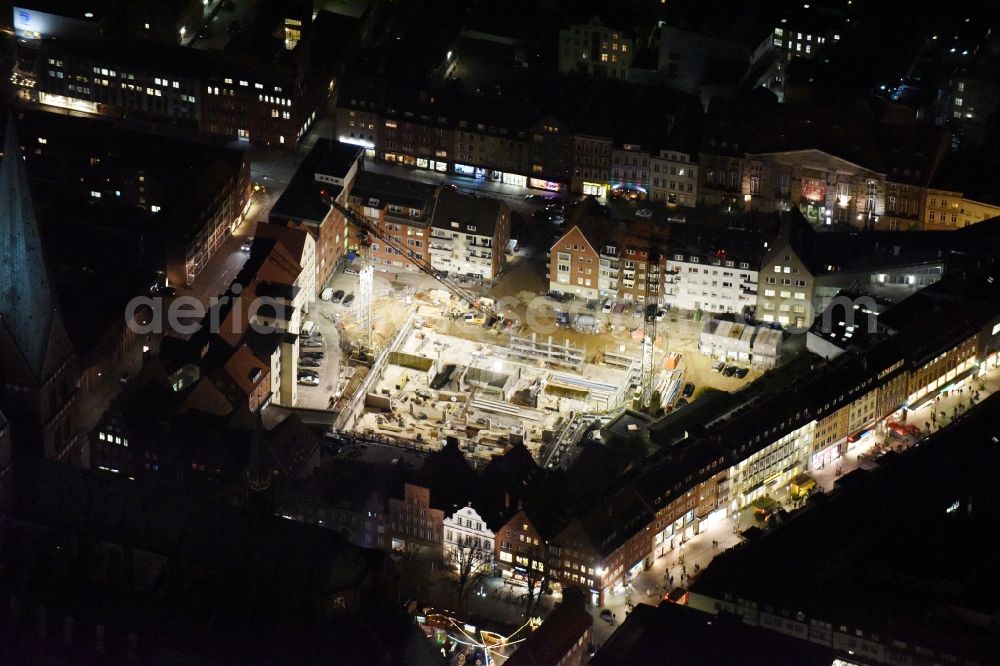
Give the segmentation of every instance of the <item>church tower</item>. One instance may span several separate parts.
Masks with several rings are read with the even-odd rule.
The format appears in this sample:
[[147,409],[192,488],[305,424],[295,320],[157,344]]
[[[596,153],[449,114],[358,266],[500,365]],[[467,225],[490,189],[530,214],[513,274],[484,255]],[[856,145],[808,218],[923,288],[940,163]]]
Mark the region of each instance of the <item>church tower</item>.
[[45,259],[14,119],[12,114],[8,117],[0,169],[0,409],[10,422],[15,457],[43,455],[48,458],[80,464],[74,416],[79,379],[77,358],[59,312],[59,307]]

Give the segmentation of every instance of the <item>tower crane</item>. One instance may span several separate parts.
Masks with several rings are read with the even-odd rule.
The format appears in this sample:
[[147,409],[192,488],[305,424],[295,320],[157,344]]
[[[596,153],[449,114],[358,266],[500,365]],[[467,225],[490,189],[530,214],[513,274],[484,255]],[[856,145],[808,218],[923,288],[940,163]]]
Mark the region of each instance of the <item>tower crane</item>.
[[651,285],[659,283],[660,268],[659,264],[660,256],[658,250],[650,248],[647,258],[647,269],[644,287],[643,334],[642,346],[640,383],[641,408],[647,410],[650,406],[655,378],[654,347],[657,333],[658,291],[651,289]]
[[412,255],[412,250],[403,243],[348,207],[331,198],[327,202],[339,212],[359,230],[359,244],[363,249],[363,267],[360,272],[359,297],[359,311],[366,348],[371,349],[371,334],[373,327],[372,311],[373,293],[372,266],[369,249],[374,237],[407,259],[423,273],[433,278],[450,292],[473,308],[484,314],[490,322],[503,317],[495,308],[484,304],[476,294],[432,267],[430,263]]

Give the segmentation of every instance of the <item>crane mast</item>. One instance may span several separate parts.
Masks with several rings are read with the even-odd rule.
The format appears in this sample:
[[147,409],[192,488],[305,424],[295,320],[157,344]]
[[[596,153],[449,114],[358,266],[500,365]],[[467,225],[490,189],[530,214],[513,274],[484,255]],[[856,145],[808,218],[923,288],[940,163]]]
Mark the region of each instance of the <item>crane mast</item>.
[[361,235],[360,242],[363,254],[363,267],[359,275],[359,295],[357,301],[357,314],[368,349],[371,349],[371,338],[374,321],[372,313],[373,295],[373,268],[370,255],[371,238],[374,237],[406,258],[423,273],[433,278],[450,292],[473,308],[492,318],[500,317],[499,313],[492,308],[481,303],[478,295],[470,291],[431,266],[429,262],[413,255],[412,250],[389,234],[380,229],[370,221],[349,208],[330,198],[328,203],[358,229]]

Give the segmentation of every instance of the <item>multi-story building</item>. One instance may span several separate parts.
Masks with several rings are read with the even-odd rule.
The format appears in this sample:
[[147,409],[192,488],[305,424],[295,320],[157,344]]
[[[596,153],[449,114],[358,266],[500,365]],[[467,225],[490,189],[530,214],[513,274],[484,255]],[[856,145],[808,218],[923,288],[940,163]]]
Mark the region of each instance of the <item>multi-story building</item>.
[[388,547],[395,552],[403,551],[410,552],[423,548],[430,548],[439,557],[443,555],[444,527],[445,516],[453,516],[461,507],[467,507],[473,492],[474,476],[458,446],[458,440],[450,437],[445,447],[430,456],[414,477],[403,483],[402,493],[390,497],[388,513],[389,517]]
[[[363,216],[369,223],[394,239],[394,245],[388,245],[381,239],[373,238],[367,248],[368,259],[377,270],[417,270],[417,263],[422,266],[429,265],[429,250],[433,212],[437,190],[436,186],[375,173],[362,171],[358,174],[348,198],[350,206],[359,216]],[[363,231],[351,227],[351,234],[356,244],[361,238]]]
[[[471,563],[473,573],[481,568],[492,570],[493,557],[495,546],[494,541],[496,536],[488,527],[485,520],[470,504],[445,517],[442,524],[443,536],[443,555],[445,563],[469,566]],[[459,554],[465,549],[465,554]]]
[[21,121],[32,148],[25,155],[33,178],[46,191],[50,206],[57,201],[77,209],[85,201],[93,224],[117,235],[133,231],[148,239],[153,233],[158,241],[146,250],[147,260],[155,266],[152,272],[163,271],[170,285],[190,284],[244,218],[252,195],[249,157],[243,152],[175,137],[144,134],[100,120],[31,112]]
[[502,269],[510,237],[510,208],[504,203],[493,199],[467,195],[444,189],[439,192],[434,210],[429,241],[430,264],[434,269],[457,274],[478,276],[485,280],[494,280]]
[[504,578],[523,581],[528,577],[529,570],[532,578],[539,579],[545,575],[549,559],[548,544],[545,538],[539,531],[530,517],[529,512],[522,508],[497,529],[494,545],[497,568]]
[[[607,258],[608,266],[602,266],[600,254],[591,243],[581,227],[574,225],[567,233],[557,240],[550,250],[549,275],[549,287],[551,291],[575,295],[580,298],[595,299],[601,295],[602,284],[606,284],[607,293],[616,292],[619,263],[617,259]],[[611,287],[611,280],[615,281],[615,286]],[[605,271],[608,277],[601,277]]]
[[341,266],[349,247],[349,235],[345,216],[332,206],[331,201],[345,207],[359,169],[359,162],[362,149],[353,145],[319,139],[298,168],[284,191],[269,212],[269,222],[302,229],[308,232],[315,242],[316,256],[314,261],[313,296],[321,291],[335,270]]
[[[862,288],[873,295],[898,300],[936,282],[944,273],[943,246],[940,237],[908,232],[873,232],[866,234],[838,233],[816,233],[796,210],[783,217],[781,232],[770,246],[761,266],[755,316],[762,321],[808,329],[817,314],[823,312],[841,290]],[[953,247],[967,247],[967,237],[955,237]],[[953,241],[945,240],[944,245],[949,245]]]
[[323,20],[317,20],[306,41],[292,54],[281,51],[273,58],[218,51],[199,50],[175,43],[152,41],[145,35],[131,39],[47,38],[22,40],[19,44],[15,79],[21,87],[21,96],[42,105],[92,114],[121,117],[174,126],[261,145],[294,147],[307,131],[327,97],[339,56],[329,53],[329,44],[346,45],[347,39],[332,39],[343,26],[322,12]]
[[752,313],[756,307],[758,288],[758,274],[769,237],[765,234],[724,229],[718,227],[687,224],[672,225],[671,230],[664,288],[663,302],[675,308],[687,310],[698,310],[714,313]]
[[40,0],[19,0],[14,10],[14,26],[17,37],[23,40],[56,39],[81,39],[122,38],[154,40],[170,44],[180,43],[195,36],[210,10],[208,4],[200,0],[181,0],[173,2],[164,2],[157,0],[136,0],[123,4],[111,2],[97,2],[86,4]]
[[650,158],[649,199],[687,207],[694,207],[698,200],[698,165],[691,154],[677,150],[661,150]]
[[937,188],[928,188],[926,192],[926,201],[923,208],[924,214],[922,227],[926,230],[953,230],[976,224],[985,220],[1000,216],[1000,205],[975,200],[959,191]]
[[613,141],[609,138],[597,137],[578,134],[573,134],[573,171],[571,185],[572,191],[599,197],[606,197],[610,188],[611,176],[611,155]]
[[559,73],[564,74],[574,73],[595,78],[608,78],[626,80],[635,54],[635,40],[620,31],[607,27],[596,16],[586,24],[573,25],[560,31],[559,48]]
[[611,153],[611,189],[616,190],[621,189],[637,193],[640,199],[646,199],[649,195],[649,186],[650,156],[648,150],[643,150],[639,144],[624,144],[620,147],[613,147]]
[[435,173],[446,173],[522,187],[558,191],[568,187],[573,165],[571,133],[559,120],[550,116],[524,117],[521,109],[500,119],[495,109],[483,105],[480,100],[447,97],[430,102],[388,100],[390,96],[359,85],[349,86],[339,94],[336,121],[339,140],[365,147],[367,157]]

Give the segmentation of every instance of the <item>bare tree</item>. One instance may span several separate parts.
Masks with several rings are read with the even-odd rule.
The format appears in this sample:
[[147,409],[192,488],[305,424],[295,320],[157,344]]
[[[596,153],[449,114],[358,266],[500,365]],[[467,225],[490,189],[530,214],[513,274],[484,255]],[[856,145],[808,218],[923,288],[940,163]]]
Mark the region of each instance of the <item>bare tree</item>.
[[526,571],[524,575],[527,587],[525,595],[525,621],[529,620],[540,602],[543,591],[547,589],[549,582],[549,569],[547,561],[547,548],[543,543],[541,546],[533,548],[525,554],[525,561],[521,561],[525,566]]
[[459,542],[447,545],[446,552],[452,582],[454,588],[457,607],[461,607],[470,589],[478,582],[492,571],[492,559],[493,553],[480,538],[466,535]]

